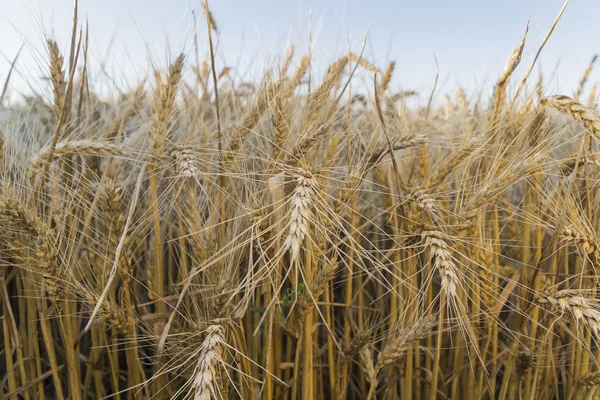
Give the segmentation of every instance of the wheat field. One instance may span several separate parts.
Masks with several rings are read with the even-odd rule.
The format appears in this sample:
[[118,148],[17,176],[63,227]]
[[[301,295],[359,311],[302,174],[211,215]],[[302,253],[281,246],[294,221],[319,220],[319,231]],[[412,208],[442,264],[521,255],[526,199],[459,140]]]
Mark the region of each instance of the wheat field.
[[[53,95],[38,94],[14,101],[3,98],[11,78],[7,77],[0,101],[6,116],[0,120],[0,315],[0,399],[388,399],[600,399],[600,249],[598,183],[600,176],[600,117],[596,82],[587,82],[597,57],[582,68],[580,85],[564,95],[550,92],[532,65],[515,77],[525,45],[542,48],[560,18],[560,13],[541,44],[527,43],[527,28],[488,98],[470,96],[461,89],[447,96],[433,89],[423,106],[408,105],[415,92],[396,92],[390,86],[396,64],[374,65],[360,51],[343,53],[321,76],[314,75],[312,57],[290,50],[255,83],[237,81],[231,69],[214,61],[217,23],[205,2],[203,27],[208,35],[209,55],[177,54],[130,91],[106,96],[95,94],[88,81],[88,34],[74,15],[72,36],[64,53],[57,38],[47,39],[47,84]],[[355,89],[359,76],[368,90]]]

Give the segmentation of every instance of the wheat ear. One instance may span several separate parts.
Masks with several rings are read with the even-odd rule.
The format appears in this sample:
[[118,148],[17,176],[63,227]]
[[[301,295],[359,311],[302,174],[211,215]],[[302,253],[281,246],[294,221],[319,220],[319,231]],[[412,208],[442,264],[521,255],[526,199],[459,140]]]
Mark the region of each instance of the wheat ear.
[[171,158],[175,164],[175,168],[179,176],[186,178],[195,177],[198,173],[199,169],[199,165],[198,158],[192,147],[188,146],[175,146],[170,150],[169,154]]
[[567,289],[558,291],[551,288],[545,291],[536,301],[540,304],[549,304],[561,312],[572,316],[577,323],[582,323],[588,327],[597,338],[600,338],[600,302],[595,299],[585,297],[581,295],[581,291]]
[[39,172],[44,163],[48,158],[51,153],[54,157],[67,156],[75,154],[98,155],[105,155],[120,156],[124,154],[128,149],[121,144],[115,144],[101,141],[85,140],[70,140],[57,143],[53,152],[51,147],[45,147],[38,153],[36,155],[32,162],[32,170],[30,176],[31,179]]
[[206,336],[201,345],[199,359],[194,373],[195,377],[192,386],[194,393],[194,400],[209,400],[217,398],[217,381],[218,369],[223,357],[226,342],[225,337],[225,329],[223,325],[218,324],[208,326],[205,332]]
[[597,54],[592,57],[592,58],[588,66],[584,72],[584,73],[578,87],[575,97],[577,99],[579,99],[581,95],[582,94],[586,83],[590,75],[592,70],[595,63],[598,58]]
[[289,227],[289,232],[284,244],[284,248],[291,251],[292,262],[297,260],[302,242],[309,233],[309,226],[312,215],[313,200],[316,194],[317,184],[316,180],[312,173],[303,169],[299,168],[292,176],[296,183],[292,196],[291,203],[291,213]]
[[37,271],[44,279],[47,291],[51,300],[57,302],[63,298],[64,286],[59,281],[64,276],[57,247],[58,241],[52,229],[31,210],[27,209],[10,188],[2,187],[0,191],[0,223],[5,231],[4,239],[12,247],[21,248],[25,243],[32,249],[38,269]]
[[50,77],[52,82],[54,101],[53,106],[55,123],[58,125],[60,116],[65,99],[65,91],[66,87],[65,78],[63,70],[63,57],[60,53],[57,43],[53,40],[47,40],[50,56]]
[[553,107],[563,113],[571,116],[583,126],[590,131],[590,133],[600,139],[600,118],[595,111],[567,96],[561,95],[550,97],[542,100],[542,104]]
[[600,384],[600,372],[592,372],[587,374],[580,378],[579,383],[584,386],[599,386]]
[[420,234],[426,245],[430,249],[430,253],[434,263],[434,267],[438,272],[441,277],[441,282],[442,290],[447,294],[448,298],[452,298],[456,296],[457,288],[459,284],[459,274],[451,252],[447,243],[447,239],[445,235],[438,231],[424,231]]

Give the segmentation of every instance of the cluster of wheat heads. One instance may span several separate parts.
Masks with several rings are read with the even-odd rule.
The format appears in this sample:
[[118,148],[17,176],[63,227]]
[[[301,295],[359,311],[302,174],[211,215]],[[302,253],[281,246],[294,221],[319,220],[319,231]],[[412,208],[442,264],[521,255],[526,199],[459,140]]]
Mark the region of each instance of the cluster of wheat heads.
[[[211,38],[217,25],[206,8],[211,51],[205,62],[174,56],[166,71],[109,101],[94,95],[87,71],[87,35],[73,37],[67,62],[56,42],[48,41],[51,96],[35,95],[5,106],[8,117],[1,120],[0,207],[1,398],[12,399],[166,399],[416,399],[425,398],[572,399],[593,396],[600,384],[600,302],[597,292],[600,262],[598,179],[600,175],[600,120],[594,85],[584,101],[591,63],[573,97],[546,96],[542,76],[534,90],[509,100],[508,83],[520,59],[525,41],[513,52],[491,99],[469,99],[461,89],[440,108],[431,99],[426,108],[408,107],[405,99],[415,93],[394,91],[390,84],[395,65],[375,67],[359,54],[344,54],[317,79],[309,57],[297,57],[292,50],[256,84],[236,81],[230,69],[215,66]],[[367,92],[353,92],[353,78],[361,74],[372,81]]]

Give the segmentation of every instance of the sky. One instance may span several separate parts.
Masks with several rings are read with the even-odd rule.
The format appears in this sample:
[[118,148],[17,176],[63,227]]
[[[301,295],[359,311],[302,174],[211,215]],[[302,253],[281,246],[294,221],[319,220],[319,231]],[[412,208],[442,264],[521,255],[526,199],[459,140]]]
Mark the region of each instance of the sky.
[[[416,90],[424,94],[431,89],[437,71],[436,58],[440,73],[440,91],[450,92],[461,86],[474,97],[480,89],[490,90],[502,71],[513,48],[518,46],[529,19],[529,33],[521,65],[515,75],[520,77],[531,62],[543,38],[565,0],[419,0],[375,1],[353,0],[210,0],[209,4],[218,25],[217,65],[235,67],[237,81],[258,81],[265,66],[281,57],[290,43],[296,47],[295,61],[307,54],[312,43],[315,74],[322,74],[330,63],[350,50],[359,53],[366,36],[364,56],[382,69],[393,59],[397,64],[392,86],[395,90]],[[115,87],[130,88],[147,75],[149,62],[164,68],[181,50],[193,58],[193,38],[196,34],[201,59],[207,55],[208,44],[206,28],[200,0],[79,0],[79,23],[88,25],[90,38],[89,56],[94,87],[99,90]],[[42,78],[47,75],[48,55],[44,42],[47,37],[56,38],[63,53],[68,54],[72,21],[73,0],[0,0],[0,82],[4,82],[11,61],[24,43],[11,84],[13,98],[30,90],[48,90],[48,82]],[[600,19],[600,0],[572,0],[544,50],[535,71],[543,71],[549,93],[572,94],[592,56],[600,51],[600,37],[597,24]],[[599,67],[591,76],[591,81],[600,80]],[[195,32],[194,14],[198,21]]]

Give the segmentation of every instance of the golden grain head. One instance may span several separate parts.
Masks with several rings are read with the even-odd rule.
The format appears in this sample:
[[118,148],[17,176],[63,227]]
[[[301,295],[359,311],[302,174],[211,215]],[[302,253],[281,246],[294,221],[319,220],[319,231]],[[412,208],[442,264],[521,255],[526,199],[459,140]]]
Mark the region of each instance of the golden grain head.
[[[244,60],[233,65],[223,52],[214,13],[203,4],[207,25],[162,68],[157,58],[135,85],[122,87],[127,75],[105,67],[85,34],[71,38],[71,48],[63,49],[60,41],[46,41],[49,79],[31,87],[32,93],[23,97],[8,78],[0,107],[0,343],[0,397],[11,399],[161,398],[184,399],[462,399],[578,399],[597,392],[600,331],[598,194],[600,121],[593,58],[570,96],[552,94],[563,83],[561,73],[527,82],[538,55],[522,77],[518,67],[524,59],[527,27],[500,76],[488,81],[495,87],[455,88],[437,87],[438,73],[430,93],[418,92],[419,82],[407,82],[397,64],[372,57],[370,49],[340,48],[329,66],[321,64],[311,36],[309,54],[291,46],[249,82]],[[417,68],[408,57],[397,62]]]

